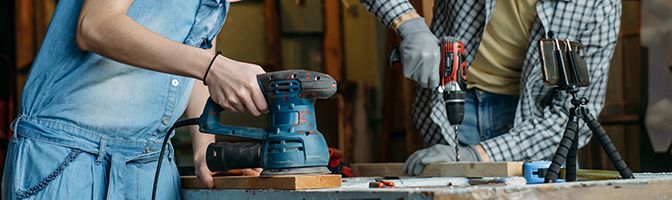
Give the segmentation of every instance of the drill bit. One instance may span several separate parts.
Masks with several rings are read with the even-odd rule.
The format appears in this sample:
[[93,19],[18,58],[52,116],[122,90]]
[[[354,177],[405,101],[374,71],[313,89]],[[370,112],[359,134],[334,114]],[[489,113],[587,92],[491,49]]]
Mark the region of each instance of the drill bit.
[[452,125],[454,130],[454,136],[455,150],[456,156],[455,158],[458,163],[460,160],[458,137],[458,129],[459,125]]
[[455,160],[460,161],[459,153],[458,146],[459,148],[458,133],[458,126],[462,123],[464,116],[464,106],[466,94],[461,88],[458,82],[454,81],[448,83],[445,88],[442,89],[444,101],[445,101],[446,111],[447,118],[454,131],[454,138],[453,138],[455,146],[456,154]]

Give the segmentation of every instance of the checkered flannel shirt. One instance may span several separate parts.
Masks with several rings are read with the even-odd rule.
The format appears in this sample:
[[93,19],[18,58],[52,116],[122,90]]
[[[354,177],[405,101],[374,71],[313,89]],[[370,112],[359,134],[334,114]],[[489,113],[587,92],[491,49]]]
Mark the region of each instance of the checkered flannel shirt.
[[[521,88],[513,128],[507,133],[480,143],[493,161],[534,160],[548,159],[553,155],[562,136],[568,117],[568,111],[572,106],[570,102],[570,95],[547,86],[543,82],[538,51],[538,41],[545,36],[547,31],[553,31],[557,38],[580,41],[584,46],[582,54],[589,68],[591,85],[579,91],[579,96],[584,96],[590,101],[587,107],[594,116],[598,116],[604,103],[609,64],[614,51],[620,26],[621,0],[538,0],[536,7],[538,13],[532,29],[522,68]],[[431,28],[437,37],[446,36],[455,36],[465,43],[468,65],[472,63],[478,49],[484,30],[494,8],[495,0],[435,0],[433,23]],[[455,145],[451,138],[453,134],[445,115],[445,107],[442,99],[436,90],[418,88],[416,97],[413,103],[413,117],[417,128],[423,137],[426,145],[442,144]],[[389,27],[394,19],[403,14],[415,10],[407,0],[361,0],[363,6],[380,19]],[[585,145],[590,139],[592,134],[583,122],[579,131],[579,146]]]

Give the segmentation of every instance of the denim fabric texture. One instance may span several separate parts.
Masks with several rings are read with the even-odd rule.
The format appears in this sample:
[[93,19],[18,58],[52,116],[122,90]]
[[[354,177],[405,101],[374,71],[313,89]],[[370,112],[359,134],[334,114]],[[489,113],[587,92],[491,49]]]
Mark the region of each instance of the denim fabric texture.
[[[76,43],[76,29],[79,13],[83,0],[59,1],[40,50],[34,62],[21,98],[19,116],[13,123],[14,133],[9,145],[2,183],[2,199],[147,199],[151,197],[152,183],[162,139],[170,127],[185,110],[194,81],[190,78],[147,70],[117,62],[91,52],[80,51]],[[212,41],[223,25],[230,4],[225,0],[144,0],[133,2],[127,13],[134,21],[169,39],[200,48],[210,48]],[[176,165],[172,158],[173,152],[170,144],[162,168],[157,199],[180,199],[180,183]]]
[[467,89],[467,94],[465,104],[465,114],[463,122],[459,127],[458,139],[461,145],[475,145],[481,142],[498,136],[508,132],[513,127],[515,116],[516,108],[519,100],[517,95],[501,95],[488,92],[475,88]]

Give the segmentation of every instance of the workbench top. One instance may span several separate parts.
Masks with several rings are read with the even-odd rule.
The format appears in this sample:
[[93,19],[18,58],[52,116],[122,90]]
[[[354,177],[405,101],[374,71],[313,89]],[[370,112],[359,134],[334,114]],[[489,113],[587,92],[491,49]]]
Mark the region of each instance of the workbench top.
[[567,183],[541,184],[533,185],[487,185],[469,186],[467,178],[455,177],[416,178],[408,177],[393,181],[397,188],[368,188],[368,183],[376,178],[374,177],[344,178],[341,188],[294,191],[278,190],[247,190],[225,189],[182,189],[184,199],[281,199],[285,200],[296,199],[396,199],[416,199],[420,200],[439,199],[609,199],[672,199],[672,173],[640,173],[635,175],[637,179],[621,180],[587,181]]

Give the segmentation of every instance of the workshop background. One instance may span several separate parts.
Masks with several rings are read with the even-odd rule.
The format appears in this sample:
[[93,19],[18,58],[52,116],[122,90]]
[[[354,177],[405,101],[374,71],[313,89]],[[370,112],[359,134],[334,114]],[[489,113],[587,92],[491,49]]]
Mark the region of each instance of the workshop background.
[[[317,102],[319,130],[327,137],[329,146],[342,150],[350,163],[403,161],[409,154],[423,146],[421,136],[415,132],[411,122],[410,107],[415,92],[413,83],[403,78],[400,72],[387,67],[387,51],[397,43],[396,36],[364,9],[358,0],[246,0],[231,5],[227,21],[217,40],[217,48],[230,58],[262,65],[266,71],[301,68],[324,72],[333,76],[339,83],[339,91],[332,99]],[[659,1],[623,0],[622,22],[618,45],[610,69],[606,103],[599,119],[619,151],[633,171],[672,171],[671,133],[669,120],[645,120],[647,106],[656,104],[656,110],[670,110],[672,67],[670,62],[659,62],[664,56],[669,61],[672,24],[668,23],[662,34],[643,34],[647,27],[661,27],[642,18],[666,19],[661,22],[670,22],[670,3]],[[0,157],[2,163],[10,136],[10,124],[17,114],[19,98],[33,59],[38,51],[57,0],[12,0],[0,2]],[[596,141],[592,140],[588,145],[580,150],[580,165],[585,168],[612,169],[611,165]],[[188,134],[183,128],[172,141],[175,146],[179,165],[185,173],[191,173],[191,147]],[[261,127],[266,124],[266,117],[254,118],[248,114],[226,114],[223,121],[240,125]],[[421,15],[431,16],[433,0],[411,0]],[[662,17],[642,9],[663,9]],[[651,137],[645,125],[656,128]],[[659,47],[645,47],[643,41]],[[648,88],[660,88],[659,92]]]

